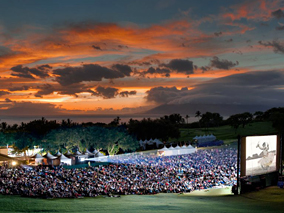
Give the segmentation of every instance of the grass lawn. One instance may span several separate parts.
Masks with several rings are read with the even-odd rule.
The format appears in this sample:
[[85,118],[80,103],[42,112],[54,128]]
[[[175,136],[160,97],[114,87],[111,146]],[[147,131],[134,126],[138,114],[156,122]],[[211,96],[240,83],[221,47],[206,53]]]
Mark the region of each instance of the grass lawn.
[[192,138],[198,135],[211,134],[211,133],[217,137],[217,139],[223,140],[226,142],[230,142],[237,141],[238,134],[239,135],[243,136],[248,135],[260,135],[276,133],[276,131],[272,126],[270,122],[256,122],[248,125],[243,128],[241,127],[237,129],[237,132],[235,129],[228,125],[219,127],[211,128],[209,128],[206,132],[204,128],[188,129],[182,128],[180,129],[181,135],[182,136],[178,139],[174,139],[171,141],[188,141],[188,140],[192,141]]
[[4,196],[0,195],[0,212],[77,212],[102,212],[106,213],[111,212],[121,212],[125,213],[142,212],[161,212],[165,213],[170,212],[200,212],[204,213],[209,212],[211,213],[216,212],[220,213],[239,212],[261,213],[274,212],[283,212],[284,194],[284,189],[280,189],[276,187],[270,187],[257,192],[253,192],[248,194],[235,196],[222,196],[212,197],[190,196],[179,194],[169,194],[147,195],[138,196],[134,195],[123,196],[119,198],[106,198],[102,197],[77,199],[60,199],[46,200],[30,198],[24,198],[17,196]]

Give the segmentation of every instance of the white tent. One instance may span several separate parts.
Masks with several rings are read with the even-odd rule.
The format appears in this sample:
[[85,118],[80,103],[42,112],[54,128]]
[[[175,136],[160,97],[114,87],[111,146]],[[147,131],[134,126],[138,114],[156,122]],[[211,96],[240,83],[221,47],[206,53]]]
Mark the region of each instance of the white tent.
[[139,142],[140,148],[141,146],[144,150],[146,149],[146,145],[147,145],[151,146],[155,144],[157,149],[159,146],[159,145],[163,145],[163,144],[160,140],[156,138],[157,139],[152,139],[152,138],[149,140],[143,140],[145,141],[140,140]]
[[192,139],[197,140],[198,143],[207,142],[216,140],[216,136],[215,136],[211,134],[210,135],[196,136]]
[[182,147],[178,146],[174,147],[171,146],[170,148],[163,147],[165,148],[158,150],[158,153],[160,153],[160,155],[169,156],[181,155],[186,154],[194,153],[196,150],[197,149],[191,146],[186,147],[185,145]]
[[165,145],[163,148],[158,151],[165,151],[169,150]]
[[69,158],[62,154],[59,158],[60,160],[60,164],[64,164],[71,165],[72,159]]
[[35,158],[35,165],[37,165],[41,164],[43,159],[45,158],[43,157],[38,153],[36,155],[31,158]]

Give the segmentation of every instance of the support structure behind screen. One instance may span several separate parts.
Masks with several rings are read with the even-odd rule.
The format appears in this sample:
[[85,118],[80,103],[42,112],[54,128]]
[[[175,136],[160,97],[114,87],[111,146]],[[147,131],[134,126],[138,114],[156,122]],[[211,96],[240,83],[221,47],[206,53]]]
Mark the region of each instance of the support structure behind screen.
[[279,160],[280,138],[278,135],[266,135],[264,136],[249,136],[241,138],[241,176],[250,176],[265,174],[277,171],[279,170]]

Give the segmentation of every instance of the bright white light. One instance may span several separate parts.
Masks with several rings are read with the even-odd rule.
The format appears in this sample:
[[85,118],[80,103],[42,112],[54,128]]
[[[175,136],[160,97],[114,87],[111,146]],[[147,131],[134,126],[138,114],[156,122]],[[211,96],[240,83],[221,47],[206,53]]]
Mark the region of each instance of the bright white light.
[[17,164],[17,162],[16,161],[12,161],[12,166],[16,166]]

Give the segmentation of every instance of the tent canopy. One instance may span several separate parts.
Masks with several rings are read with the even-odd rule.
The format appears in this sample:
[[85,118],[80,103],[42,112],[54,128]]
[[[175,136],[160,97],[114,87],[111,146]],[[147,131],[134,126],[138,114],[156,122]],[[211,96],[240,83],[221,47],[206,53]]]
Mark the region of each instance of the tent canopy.
[[71,159],[62,154],[59,158],[61,160],[62,160],[69,159],[67,160]]
[[38,152],[37,154],[31,157],[31,158],[38,159],[36,160],[44,159],[44,157],[42,157]]
[[50,159],[56,159],[58,157],[54,156],[48,152],[44,157]]

